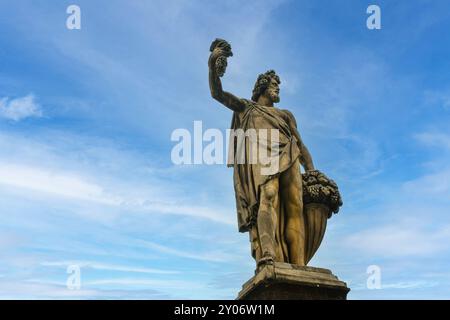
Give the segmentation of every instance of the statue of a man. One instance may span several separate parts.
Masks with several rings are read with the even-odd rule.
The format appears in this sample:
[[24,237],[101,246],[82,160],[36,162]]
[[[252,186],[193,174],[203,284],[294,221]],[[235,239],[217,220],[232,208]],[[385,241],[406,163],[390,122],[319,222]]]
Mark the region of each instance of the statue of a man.
[[[280,102],[279,93],[280,79],[272,69],[258,76],[251,100],[241,99],[223,90],[220,78],[224,74],[227,57],[232,55],[230,45],[225,41],[219,39],[213,42],[209,59],[209,84],[212,97],[233,111],[232,129],[253,130],[269,129],[278,131],[278,169],[270,174],[261,174],[261,164],[248,161],[230,163],[234,168],[234,184],[238,217],[239,232],[249,232],[252,246],[252,255],[259,266],[276,262],[285,262],[302,266],[306,265],[305,256],[305,219],[303,213],[302,180],[300,169],[300,164],[308,171],[314,170],[313,161],[307,148],[303,143],[297,128],[296,120],[291,112],[277,108],[274,104]],[[248,139],[244,139],[243,145],[239,149],[245,160],[249,160],[251,152]],[[264,148],[271,149],[270,144],[258,141],[258,149]],[[230,141],[230,145],[234,145],[234,141]],[[274,150],[266,150],[270,153]]]

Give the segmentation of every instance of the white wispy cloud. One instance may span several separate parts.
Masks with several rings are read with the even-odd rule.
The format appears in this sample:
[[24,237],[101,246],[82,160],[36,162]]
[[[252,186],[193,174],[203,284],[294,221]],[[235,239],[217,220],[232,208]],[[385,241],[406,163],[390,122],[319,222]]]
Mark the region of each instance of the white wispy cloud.
[[95,202],[110,205],[117,205],[121,203],[121,198],[107,195],[101,186],[86,181],[82,178],[74,174],[70,174],[62,172],[53,171],[42,168],[20,165],[4,163],[0,162],[0,184],[3,184],[15,187],[29,189],[35,191],[52,194],[59,196]]
[[405,182],[402,187],[403,187],[405,193],[419,197],[434,196],[441,197],[442,200],[450,201],[450,168],[441,168],[440,172],[435,172],[426,174],[416,179],[409,181]]
[[434,287],[438,285],[438,283],[429,281],[411,281],[409,282],[398,282],[392,283],[382,284],[382,289],[408,289],[427,288]]
[[0,99],[0,117],[1,117],[15,121],[19,121],[26,118],[33,117],[42,117],[42,111],[40,105],[36,103],[34,95],[31,94],[26,96],[13,99],[6,97]]
[[379,226],[361,231],[349,236],[344,239],[343,244],[348,247],[357,250],[365,255],[379,258],[384,257],[394,258],[410,256],[431,256],[439,252],[450,250],[450,225],[439,226],[438,228],[429,229],[425,228],[419,223],[414,224],[406,221],[394,221],[389,225]]
[[229,225],[235,225],[235,220],[230,217],[229,215],[225,215],[221,210],[203,206],[187,205],[175,205],[168,202],[164,203],[158,202],[151,202],[143,205],[146,210],[153,211],[166,214],[177,214],[210,220],[215,222],[224,224]]
[[[120,195],[120,189],[115,192],[106,192],[104,187],[101,184],[90,182],[79,173],[65,172],[26,165],[12,164],[4,163],[0,162],[0,186],[1,184],[11,187],[20,188],[65,199],[79,200],[114,207],[123,207],[124,209],[141,211],[167,215],[181,215],[210,220],[221,224],[234,225],[235,221],[229,216],[222,213],[217,209],[189,204],[174,204],[173,201],[155,200],[159,197],[143,199],[136,195],[129,194],[125,195]],[[116,218],[117,214],[112,214],[110,218]],[[114,186],[108,186],[108,190],[114,188]],[[106,218],[102,214],[101,219]],[[160,194],[159,199],[163,199]]]
[[424,92],[425,100],[426,104],[431,105],[436,104],[442,107],[447,110],[450,110],[450,90],[428,90]]
[[233,256],[228,254],[215,251],[210,253],[194,253],[186,251],[187,250],[177,249],[152,242],[143,240],[140,240],[136,242],[140,245],[157,251],[163,253],[180,257],[185,258],[203,261],[218,262],[222,262],[229,261],[234,258]]
[[76,265],[82,268],[89,268],[99,270],[118,271],[123,272],[138,273],[161,274],[178,274],[179,271],[157,269],[138,267],[120,265],[100,263],[99,262],[83,261],[47,261],[41,263],[42,266],[53,267],[66,267],[72,265]]
[[65,283],[59,282],[35,279],[31,279],[20,281],[9,281],[6,279],[0,279],[0,299],[72,299],[76,300],[81,299],[167,299],[171,296],[159,291],[151,289],[135,290],[128,289],[120,290],[116,290],[85,288],[83,287],[78,290],[69,290]]
[[[402,290],[407,289],[416,289],[436,287],[439,283],[432,281],[418,280],[420,281],[406,281],[392,282],[384,283],[382,280],[381,284],[381,288],[376,290],[383,290],[398,289]],[[363,285],[359,284],[361,285],[355,285],[351,287],[351,290],[358,291],[363,291],[368,290],[367,285]]]
[[414,135],[416,139],[423,144],[430,147],[434,147],[443,148],[447,150],[450,150],[450,135],[440,132],[424,132],[422,133]]
[[[223,226],[235,226],[234,214],[225,215],[225,210],[210,203],[201,204],[180,195],[183,186],[168,188],[166,183],[159,176],[167,176],[167,172],[160,173],[158,168],[140,160],[139,156],[108,142],[99,142],[93,137],[67,136],[63,133],[48,133],[25,139],[13,134],[0,133],[0,196],[10,203],[24,199],[28,209],[23,208],[16,220],[21,219],[27,220],[18,226],[19,231],[24,228],[32,232],[40,232],[39,220],[44,226],[48,223],[63,231],[66,227],[62,221],[49,221],[46,215],[39,216],[39,210],[34,210],[33,205],[58,207],[58,217],[67,217],[71,221],[84,221],[78,219],[89,219],[90,223],[84,231],[95,234],[101,244],[84,239],[66,239],[65,232],[60,233],[62,237],[48,248],[45,240],[23,244],[28,248],[45,252],[44,256],[37,257],[23,269],[23,263],[13,272],[5,276],[8,280],[14,275],[19,278],[41,279],[42,292],[38,293],[36,280],[31,284],[17,286],[21,290],[29,290],[30,296],[25,292],[0,292],[0,296],[73,298],[144,297],[159,297],[146,292],[140,293],[132,290],[113,292],[106,290],[88,290],[89,286],[101,289],[108,286],[137,286],[141,289],[161,288],[160,296],[174,288],[181,290],[186,283],[171,282],[166,285],[157,279],[134,279],[135,275],[153,274],[157,276],[173,277],[180,272],[168,266],[166,270],[151,267],[150,258],[163,258],[167,261],[189,259],[194,263],[205,262],[236,263],[234,257],[224,251],[228,249],[219,245],[218,250],[208,249],[214,238],[207,243],[202,243],[190,250],[186,250],[175,244],[162,245],[149,241],[139,242],[132,236],[137,227],[152,234],[162,235],[192,233],[211,224],[223,231]],[[64,268],[71,264],[81,264],[82,268],[124,273],[124,277],[108,279],[96,279],[86,285],[81,292],[72,293],[64,288],[64,283],[49,283],[41,273],[45,268],[60,268],[61,276],[66,276]],[[150,172],[148,178],[135,184],[134,176],[143,163]],[[124,259],[141,259],[146,262],[144,266],[129,265]],[[78,143],[83,145],[83,162],[80,166]],[[170,220],[170,226],[162,230],[157,227]],[[198,289],[203,292],[208,289],[206,280]],[[106,256],[114,258],[117,262],[103,262]],[[10,263],[13,257],[9,254],[4,257]],[[120,164],[120,170],[108,170]],[[179,215],[181,219],[171,219],[173,215]],[[192,248],[192,240],[188,239],[188,247]],[[70,141],[77,141],[74,149]],[[195,219],[182,219],[183,215]],[[6,206],[13,213],[14,207]],[[106,225],[108,230],[101,229]],[[98,148],[97,143],[103,147]]]
[[65,285],[57,285],[46,283],[41,283],[30,281],[0,281],[0,298],[3,299],[86,299],[90,297],[94,297],[99,296],[99,291],[90,289],[72,290],[68,290]]
[[159,289],[163,288],[168,289],[175,289],[196,288],[198,289],[203,288],[203,285],[192,281],[168,280],[148,279],[124,278],[111,278],[109,279],[102,279],[83,282],[83,285],[88,287],[91,286],[117,285],[126,286],[144,286]]
[[[42,135],[38,138],[23,139],[14,135],[0,132],[0,184],[9,189],[16,188],[25,196],[32,192],[34,196],[40,194],[47,197],[70,201],[74,200],[78,203],[95,204],[108,207],[135,212],[144,212],[163,215],[177,215],[193,217],[231,226],[235,224],[234,215],[227,215],[224,209],[210,203],[199,205],[188,199],[183,199],[179,194],[184,193],[182,186],[176,188],[170,187],[166,181],[155,174],[159,169],[152,169],[148,176],[149,180],[144,183],[131,179],[129,172],[145,166],[145,171],[149,171],[149,164],[138,159],[138,155],[129,152],[105,141],[99,142],[93,138],[78,136],[69,136],[65,138],[62,132]],[[74,140],[83,141],[84,165],[80,166],[78,146],[68,147],[67,143]],[[96,214],[90,213],[91,218],[108,219],[108,216],[97,210]],[[111,172],[106,169],[116,167],[119,163],[122,167],[120,171]],[[120,216],[116,212],[109,214],[109,219],[115,219]],[[179,200],[173,201],[174,195]],[[98,148],[98,143],[104,146]]]
[[415,134],[412,136],[423,146],[429,148],[429,152],[427,155],[433,160],[430,160],[423,165],[430,170],[419,177],[406,182],[403,185],[403,191],[410,194],[414,194],[418,196],[439,196],[443,200],[450,201],[450,168],[448,164],[450,157],[450,135],[447,129],[440,130],[436,129]]

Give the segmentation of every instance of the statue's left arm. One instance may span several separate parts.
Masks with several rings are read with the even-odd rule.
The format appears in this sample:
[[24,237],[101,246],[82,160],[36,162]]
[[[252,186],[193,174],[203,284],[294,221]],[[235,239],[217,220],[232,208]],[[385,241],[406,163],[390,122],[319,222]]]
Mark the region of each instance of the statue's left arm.
[[305,169],[306,171],[310,171],[314,170],[314,167],[311,155],[309,151],[301,139],[297,129],[293,130],[296,132],[296,137],[299,141],[299,147],[301,152],[300,161],[302,165]]
[[301,164],[304,168],[307,172],[308,171],[314,170],[314,166],[312,158],[310,153],[308,149],[304,144],[302,140],[299,132],[297,128],[297,124],[295,118],[291,112],[287,110],[283,110],[287,115],[287,119],[289,123],[289,125],[291,129],[291,133],[293,134],[297,141],[298,146],[300,150],[301,154],[299,159]]

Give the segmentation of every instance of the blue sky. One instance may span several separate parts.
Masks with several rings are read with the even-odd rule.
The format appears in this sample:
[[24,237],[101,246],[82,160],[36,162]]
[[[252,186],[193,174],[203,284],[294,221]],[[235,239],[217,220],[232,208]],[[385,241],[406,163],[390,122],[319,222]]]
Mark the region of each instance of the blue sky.
[[[312,153],[316,167],[339,183],[345,207],[331,219],[323,244],[310,265],[330,269],[352,288],[349,299],[450,299],[450,59],[450,5],[447,0],[378,1],[236,1],[177,0],[153,1],[0,1],[0,298],[151,299],[233,299],[254,270],[247,235],[238,233],[231,170],[222,165],[174,166],[170,160],[172,131],[180,127],[192,130],[194,120],[202,120],[204,128],[228,129],[232,114],[210,98],[207,79],[207,62],[210,42],[218,36],[231,42],[234,53],[223,81],[225,89],[248,99],[257,74],[274,68],[282,78],[280,107],[294,112],[304,141]],[[66,29],[66,8],[72,3],[81,6],[82,30]],[[382,30],[366,29],[366,9],[371,3],[381,6]],[[68,264],[81,266],[81,290],[66,289]],[[369,290],[366,286],[369,265],[380,266],[382,289]]]

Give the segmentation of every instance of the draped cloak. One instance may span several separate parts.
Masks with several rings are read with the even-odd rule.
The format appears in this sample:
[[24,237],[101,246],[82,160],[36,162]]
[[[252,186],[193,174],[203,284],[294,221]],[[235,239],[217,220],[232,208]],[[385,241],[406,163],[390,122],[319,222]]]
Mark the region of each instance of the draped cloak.
[[[234,184],[239,232],[251,231],[258,213],[261,188],[270,180],[277,177],[292,165],[301,154],[295,137],[289,124],[292,116],[290,112],[273,107],[259,105],[253,101],[242,99],[246,107],[242,112],[233,112],[228,154],[228,166],[234,168]],[[277,164],[276,170],[267,174],[261,170],[267,166],[258,161],[254,163],[253,153],[256,149],[269,155],[272,162]],[[258,134],[256,143],[249,135],[239,135],[235,133],[240,130],[246,132],[253,130],[259,133],[261,129],[274,129],[278,131],[278,141],[273,141],[273,135],[269,134],[266,136]],[[277,214],[277,231],[278,237],[283,221],[282,206],[280,197],[280,207]]]

